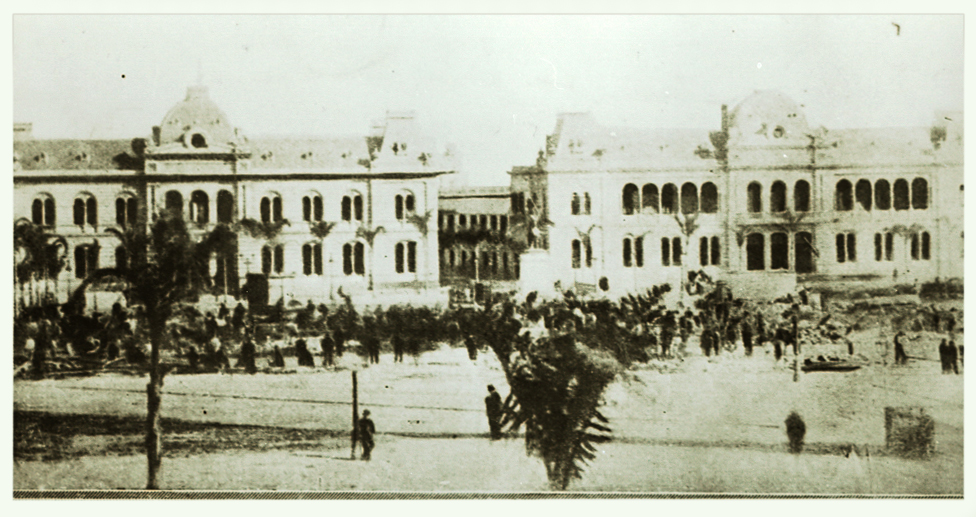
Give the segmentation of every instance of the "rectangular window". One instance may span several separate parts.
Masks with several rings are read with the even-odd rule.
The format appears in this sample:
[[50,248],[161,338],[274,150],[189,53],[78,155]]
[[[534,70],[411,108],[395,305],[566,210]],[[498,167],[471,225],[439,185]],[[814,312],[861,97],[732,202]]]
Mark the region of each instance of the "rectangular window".
[[499,216],[499,231],[504,234],[507,230],[507,225],[508,219],[506,215],[503,215]]
[[581,240],[573,240],[571,244],[571,267],[574,269],[579,269],[581,266]]
[[348,243],[343,245],[343,271],[345,275],[350,275],[353,273],[352,250],[352,246]]
[[719,237],[713,236],[711,239],[711,265],[717,266],[720,265],[721,259],[721,249],[719,243]]
[[787,233],[778,232],[770,235],[770,261],[771,269],[776,270],[781,270],[789,269],[789,244]]
[[881,233],[876,233],[874,237],[875,257],[875,261],[882,261],[883,255],[883,239]]
[[848,233],[846,239],[847,237],[847,257],[849,262],[853,262],[856,261],[856,242],[854,233]]
[[931,257],[930,250],[931,245],[930,240],[930,236],[928,232],[922,232],[921,253],[923,260],[930,260]]
[[323,275],[323,265],[322,248],[321,244],[316,244],[313,248],[313,255],[314,273],[317,275]]
[[365,254],[365,249],[364,244],[360,242],[356,242],[354,248],[354,258],[355,274],[360,275],[365,275],[365,264],[364,260]]
[[671,251],[670,248],[670,239],[666,238],[661,238],[661,257],[663,266],[670,266]]
[[672,238],[672,264],[678,266],[682,265],[682,244],[680,238]]
[[403,243],[397,243],[395,247],[395,271],[398,273],[404,273],[404,247]]
[[412,241],[407,243],[407,268],[408,272],[412,273],[416,273],[417,269],[417,243]]
[[837,262],[840,263],[856,261],[856,241],[854,233],[843,233],[835,235]]
[[709,251],[708,246],[708,237],[700,237],[699,256],[699,261],[701,266],[707,266],[708,264]]
[[625,238],[623,241],[623,247],[622,251],[623,257],[623,267],[632,267],[632,249],[631,251],[632,244],[630,238]]
[[284,268],[284,249],[283,245],[277,245],[274,249],[274,268],[275,272],[281,274]]
[[323,217],[323,202],[321,197],[315,196],[313,199],[313,217],[315,221],[322,221]]
[[636,267],[640,268],[644,266],[643,253],[643,237],[637,237],[634,241],[634,251]]
[[344,221],[351,221],[352,217],[352,202],[350,197],[344,196],[341,203],[341,219]]
[[302,248],[303,274],[307,276],[311,275],[313,270],[312,264],[313,254],[311,245],[305,244]]
[[893,249],[894,245],[894,237],[893,233],[885,233],[885,261],[893,261],[893,257],[894,253]]
[[592,257],[593,259],[592,246],[591,242],[588,238],[585,242],[585,253],[586,267],[591,269],[592,265]]
[[498,216],[496,215],[491,215],[490,218],[490,222],[491,230],[493,231],[497,231],[498,229]]
[[361,196],[358,195],[354,197],[353,204],[354,204],[355,220],[359,221],[363,221],[363,200]]

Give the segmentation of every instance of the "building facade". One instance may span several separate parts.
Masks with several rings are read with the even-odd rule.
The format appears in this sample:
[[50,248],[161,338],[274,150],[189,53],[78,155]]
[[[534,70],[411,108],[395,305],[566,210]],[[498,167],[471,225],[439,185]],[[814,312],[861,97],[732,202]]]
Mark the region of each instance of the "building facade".
[[447,302],[440,289],[437,238],[439,176],[452,172],[450,158],[434,149],[432,140],[419,132],[413,113],[389,113],[370,135],[339,138],[248,138],[231,126],[224,112],[210,99],[205,87],[190,87],[186,97],[168,112],[150,139],[116,140],[38,140],[31,137],[29,125],[21,125],[14,142],[15,218],[25,218],[68,240],[68,268],[57,277],[57,296],[61,300],[95,268],[114,265],[126,259],[108,229],[148,224],[164,210],[180,212],[196,238],[223,224],[237,233],[235,252],[212,259],[211,268],[218,294],[236,295],[247,285],[248,296],[273,303],[278,299],[327,303],[341,301],[340,290],[361,305],[388,305],[394,303],[434,304]]
[[828,130],[809,126],[800,105],[778,92],[758,91],[729,110],[722,106],[722,126],[718,131],[676,130],[641,131],[602,127],[587,113],[562,114],[535,166],[511,170],[512,211],[542,222],[538,247],[548,253],[547,265],[532,272],[550,274],[554,289],[602,290],[613,296],[642,291],[663,282],[676,286],[698,269],[727,282],[742,296],[779,296],[800,284],[815,287],[839,283],[886,286],[962,278],[963,272],[963,156],[962,113],[939,114],[931,127]]
[[510,216],[510,187],[468,187],[441,189],[439,199],[439,218],[438,222],[440,247],[441,283],[446,286],[469,287],[473,283],[487,282],[501,289],[513,289],[518,278],[520,248],[512,246],[509,238]]

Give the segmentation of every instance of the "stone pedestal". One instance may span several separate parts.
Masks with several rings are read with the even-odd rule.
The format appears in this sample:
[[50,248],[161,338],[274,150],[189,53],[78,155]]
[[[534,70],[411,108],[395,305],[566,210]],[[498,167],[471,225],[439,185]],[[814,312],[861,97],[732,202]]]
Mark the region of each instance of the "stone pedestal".
[[523,297],[535,290],[541,298],[551,298],[557,295],[554,285],[554,281],[550,261],[550,256],[548,250],[532,249],[520,255],[519,288],[519,295]]

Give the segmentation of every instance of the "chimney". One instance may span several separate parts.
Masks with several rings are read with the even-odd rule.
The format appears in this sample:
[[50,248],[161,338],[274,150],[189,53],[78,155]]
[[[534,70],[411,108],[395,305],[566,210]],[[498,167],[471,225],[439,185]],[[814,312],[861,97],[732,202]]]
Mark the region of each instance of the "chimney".
[[13,126],[13,135],[14,141],[20,141],[31,140],[33,139],[32,132],[32,123],[17,123],[15,122]]

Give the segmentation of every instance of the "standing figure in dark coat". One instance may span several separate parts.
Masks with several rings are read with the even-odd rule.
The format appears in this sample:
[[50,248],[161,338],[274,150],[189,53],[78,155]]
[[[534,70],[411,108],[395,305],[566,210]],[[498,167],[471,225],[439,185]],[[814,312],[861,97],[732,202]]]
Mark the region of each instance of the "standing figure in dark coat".
[[782,358],[783,354],[782,345],[782,341],[776,337],[773,341],[774,349],[774,358],[777,362]]
[[306,339],[300,339],[296,341],[296,354],[299,366],[303,366],[314,367],[314,360],[308,349]]
[[467,350],[470,361],[476,361],[478,353],[477,345],[473,336],[469,334],[465,340],[465,346]]
[[944,374],[948,373],[949,369],[948,355],[949,357],[947,340],[942,338],[939,348],[939,353],[942,372]]
[[502,402],[501,398],[494,386],[489,384],[487,388],[489,395],[485,397],[486,412],[490,430],[490,434],[491,440],[497,440],[501,438]]
[[370,414],[370,410],[366,409],[359,421],[359,440],[363,450],[361,457],[362,460],[367,461],[371,460],[371,452],[375,445],[374,441],[375,427],[373,421],[369,418]]
[[895,361],[896,364],[907,364],[908,358],[905,352],[903,342],[902,344],[902,339],[905,335],[905,331],[901,331],[896,334],[894,339],[894,343]]
[[700,346],[704,355],[707,357],[711,356],[712,347],[711,336],[711,332],[707,328],[702,330],[702,333],[700,339]]
[[395,333],[391,339],[391,343],[394,353],[394,362],[402,362],[405,345],[403,339],[399,333]]
[[948,355],[948,372],[950,373],[959,374],[958,365],[958,350],[954,341],[949,341],[948,348],[947,347]]
[[335,343],[330,334],[326,331],[321,340],[321,345],[323,356],[323,367],[329,367],[334,366]]
[[346,339],[345,335],[341,329],[342,328],[336,328],[333,334],[335,343],[335,354],[337,358],[341,358],[344,352],[345,339]]
[[186,355],[189,365],[190,369],[194,371],[197,370],[199,363],[199,355],[196,349],[193,345],[190,345]]
[[243,367],[247,373],[252,374],[256,373],[256,349],[254,344],[250,337],[247,335],[242,343],[238,365]]
[[285,368],[285,362],[282,354],[280,350],[279,346],[275,345],[273,352],[272,367],[279,368]]
[[236,332],[242,332],[245,326],[246,310],[240,302],[236,306],[233,312],[232,319],[232,324]]
[[752,344],[753,334],[752,327],[746,319],[743,319],[741,326],[741,334],[746,356],[752,356],[753,342]]

